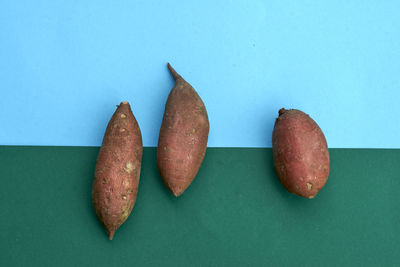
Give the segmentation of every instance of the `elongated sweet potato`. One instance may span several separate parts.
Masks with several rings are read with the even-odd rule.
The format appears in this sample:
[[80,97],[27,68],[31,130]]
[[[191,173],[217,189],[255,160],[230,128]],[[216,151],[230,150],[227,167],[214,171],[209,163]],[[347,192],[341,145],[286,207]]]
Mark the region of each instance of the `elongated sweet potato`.
[[112,240],[115,232],[119,227],[128,217],[132,210],[136,200],[140,176],[142,153],[143,150],[141,132],[138,124],[132,112],[128,102],[121,102],[108,124],[100,151],[99,151],[92,190],[92,198],[95,210],[98,217],[108,231],[109,239]]
[[273,148],[273,157],[275,170],[283,186],[291,193],[310,199],[314,197],[321,189],[325,184],[328,178],[330,168],[329,159],[329,154],[326,140],[322,131],[315,121],[306,114],[299,110],[292,109],[286,110],[282,108],[279,112],[279,116],[276,120],[273,132],[273,138],[272,142]]
[[157,162],[159,171],[165,184],[175,196],[181,195],[191,183],[195,177],[200,167],[206,152],[209,129],[209,124],[207,112],[203,102],[192,86],[188,83],[168,64],[169,70],[175,81],[175,85],[168,97],[166,104],[162,123],[160,131],[157,153]]

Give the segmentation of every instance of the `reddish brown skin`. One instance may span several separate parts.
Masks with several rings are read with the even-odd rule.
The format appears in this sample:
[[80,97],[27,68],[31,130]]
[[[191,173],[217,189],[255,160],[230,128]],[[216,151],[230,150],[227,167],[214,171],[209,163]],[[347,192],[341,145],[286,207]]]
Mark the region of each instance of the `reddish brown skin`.
[[168,67],[175,81],[175,85],[168,96],[160,132],[157,153],[157,162],[159,171],[165,184],[175,196],[181,195],[191,183],[195,177],[200,167],[206,151],[209,129],[209,124],[207,112],[203,102],[192,86],[188,83],[168,64]]
[[128,102],[121,102],[108,124],[98,156],[95,171],[95,175],[92,190],[92,199],[96,213],[100,220],[108,231],[109,239],[112,240],[115,232],[119,227],[127,219],[133,208],[137,195],[140,176],[142,153],[143,150],[141,132],[138,124],[132,112]]
[[294,109],[290,110],[280,109],[279,116],[276,120],[273,132],[273,157],[275,170],[283,186],[291,193],[310,199],[314,197],[322,188],[328,179],[330,167],[329,160],[329,154],[326,140],[322,131],[315,121],[306,114],[299,110]]

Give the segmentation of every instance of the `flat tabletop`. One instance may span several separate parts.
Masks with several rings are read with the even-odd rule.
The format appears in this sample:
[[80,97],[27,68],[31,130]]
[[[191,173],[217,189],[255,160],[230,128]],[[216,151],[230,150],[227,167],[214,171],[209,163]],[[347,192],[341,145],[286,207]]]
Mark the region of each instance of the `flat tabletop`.
[[109,241],[105,230],[96,217],[91,200],[91,188],[98,147],[14,147],[0,146],[0,246],[0,266],[171,266],[334,266],[398,266],[400,247],[400,211],[398,207],[400,200],[400,150],[348,149],[330,149],[331,171],[327,184],[313,200],[298,197],[287,192],[280,183],[274,172],[271,149],[219,148],[209,148],[200,171],[192,184],[181,197],[175,198],[164,185],[157,171],[155,148],[144,148],[142,171],[137,201],[132,213],[115,235],[114,240]]

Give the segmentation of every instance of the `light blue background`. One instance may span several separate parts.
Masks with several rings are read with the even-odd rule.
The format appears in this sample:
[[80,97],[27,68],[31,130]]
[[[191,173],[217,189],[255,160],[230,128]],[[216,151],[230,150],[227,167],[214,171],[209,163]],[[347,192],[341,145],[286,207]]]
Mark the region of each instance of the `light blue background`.
[[107,122],[120,101],[129,100],[141,128],[145,146],[156,146],[165,102],[173,83],[166,67],[168,60],[199,93],[207,107],[211,124],[209,146],[270,147],[273,126],[279,107],[298,108],[310,114],[324,131],[330,147],[349,147],[400,148],[400,1],[282,1],[210,1],[110,1],[0,1],[0,145],[100,145]]

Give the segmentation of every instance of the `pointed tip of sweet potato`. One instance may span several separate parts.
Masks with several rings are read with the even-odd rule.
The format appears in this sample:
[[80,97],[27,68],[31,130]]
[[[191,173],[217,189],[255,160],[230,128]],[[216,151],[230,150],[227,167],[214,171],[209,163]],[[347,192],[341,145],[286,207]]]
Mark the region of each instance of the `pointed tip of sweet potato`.
[[176,184],[173,184],[166,182],[170,179],[165,179],[163,178],[164,183],[171,193],[176,197],[177,197],[181,196],[188,187],[190,185],[184,186]]
[[175,70],[170,64],[169,62],[167,65],[169,70],[175,81],[182,78]]
[[182,188],[181,186],[169,185],[167,185],[168,188],[175,197],[180,197],[178,196],[182,195],[186,188]]
[[283,115],[287,110],[285,108],[281,108],[278,113],[279,113],[279,116]]
[[170,189],[170,190],[175,197],[178,197],[183,194],[184,191],[179,190],[175,190],[175,191],[172,189]]
[[114,234],[115,234],[115,230],[112,230],[108,232],[109,238],[109,240],[113,240]]

